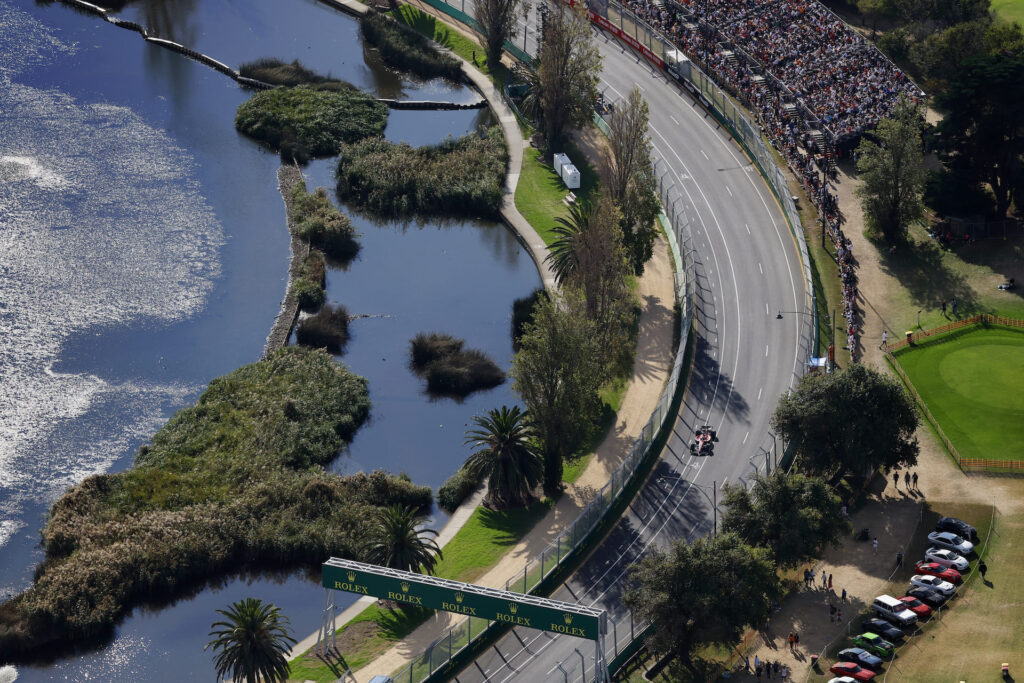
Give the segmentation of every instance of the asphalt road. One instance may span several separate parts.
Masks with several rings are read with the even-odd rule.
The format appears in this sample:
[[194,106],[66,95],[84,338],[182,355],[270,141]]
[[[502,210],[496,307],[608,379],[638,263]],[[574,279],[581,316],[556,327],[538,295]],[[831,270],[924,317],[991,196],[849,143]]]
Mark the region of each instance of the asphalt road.
[[[710,534],[713,526],[712,487],[744,482],[756,469],[765,470],[764,451],[772,448],[768,422],[779,395],[789,388],[801,372],[810,317],[793,313],[804,309],[805,289],[796,244],[774,198],[752,163],[722,127],[689,94],[612,37],[594,29],[605,62],[601,87],[612,101],[623,98],[635,84],[641,88],[650,108],[651,135],[660,174],[676,211],[684,214],[693,234],[697,279],[696,355],[689,387],[666,449],[649,479],[605,541],[552,597],[606,609],[622,634],[629,629],[628,612],[621,601],[630,565],[653,546]],[[460,673],[457,681],[579,681],[582,667],[588,667],[585,680],[592,680],[594,647],[589,641],[517,627]],[[687,449],[696,427],[708,423],[719,432],[714,457],[692,457]]]

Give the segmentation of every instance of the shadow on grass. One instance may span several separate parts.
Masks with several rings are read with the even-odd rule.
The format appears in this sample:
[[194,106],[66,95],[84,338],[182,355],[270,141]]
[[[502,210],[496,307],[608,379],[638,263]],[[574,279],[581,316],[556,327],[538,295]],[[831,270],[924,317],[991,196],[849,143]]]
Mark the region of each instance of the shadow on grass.
[[398,607],[394,609],[381,608],[376,622],[380,636],[387,640],[394,641],[400,640],[410,633],[423,623],[434,613],[432,610]]
[[939,308],[943,300],[949,302],[958,301],[958,315],[967,316],[988,311],[980,303],[965,276],[949,267],[944,261],[942,248],[933,240],[921,242],[912,241],[890,252],[884,245],[873,240],[879,252],[880,264],[883,271],[897,279],[907,290],[914,305],[926,308]]
[[481,507],[479,512],[482,525],[494,532],[490,540],[494,544],[507,546],[516,544],[534,525],[540,517],[544,515],[551,506],[548,501],[537,501],[526,507],[503,510],[493,510]]

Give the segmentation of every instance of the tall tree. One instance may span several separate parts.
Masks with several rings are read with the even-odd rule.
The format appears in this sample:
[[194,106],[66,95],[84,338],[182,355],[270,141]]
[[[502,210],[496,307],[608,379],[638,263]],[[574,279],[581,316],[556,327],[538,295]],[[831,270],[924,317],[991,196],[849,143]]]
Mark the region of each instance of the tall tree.
[[1024,171],[1024,71],[1024,56],[1017,54],[992,54],[967,58],[952,79],[948,88],[936,97],[937,105],[948,112],[939,126],[949,150],[954,156],[953,162],[969,171],[973,178],[988,184],[995,196],[997,215],[1005,216],[1015,197],[1016,181]]
[[836,545],[844,534],[849,531],[849,524],[841,513],[841,501],[824,480],[797,474],[789,475],[778,472],[768,476],[755,475],[753,487],[749,491],[743,486],[727,486],[725,500],[726,512],[721,526],[725,532],[733,532],[747,544],[768,548],[777,566],[790,567],[817,556],[828,545]]
[[562,143],[571,126],[581,127],[591,120],[597,95],[597,86],[601,69],[601,57],[594,43],[584,2],[571,7],[559,2],[547,12],[538,57],[538,66],[532,89],[541,128],[550,151]]
[[864,477],[879,468],[911,466],[916,464],[919,448],[914,432],[920,422],[913,401],[898,381],[860,364],[853,364],[840,371],[824,375],[805,375],[794,390],[781,397],[771,421],[773,429],[795,444],[798,468],[807,474],[826,477],[833,486],[849,471]]
[[289,619],[281,615],[279,608],[271,604],[264,604],[260,599],[249,598],[232,604],[225,610],[216,610],[226,620],[213,622],[210,634],[214,639],[205,646],[204,650],[212,648],[215,653],[214,661],[218,679],[241,681],[248,683],[286,681],[289,673],[287,654],[297,641],[291,636]]
[[572,454],[596,423],[600,412],[599,388],[603,379],[602,357],[596,323],[587,316],[579,294],[568,287],[563,294],[544,297],[537,303],[533,318],[520,340],[520,348],[513,359],[510,374],[514,380],[513,388],[518,392],[526,405],[541,442],[544,460],[544,490],[547,495],[555,495],[560,492],[564,458]]
[[692,670],[692,653],[698,646],[719,643],[734,646],[747,626],[762,624],[768,612],[771,599],[779,594],[779,581],[767,550],[746,545],[735,534],[724,534],[711,538],[700,538],[690,544],[677,540],[668,551],[656,549],[634,566],[624,601],[640,620],[649,620],[655,624],[651,640],[656,650],[677,656]]
[[436,530],[420,528],[425,519],[413,506],[393,505],[378,510],[364,554],[367,562],[395,569],[432,574],[438,560],[442,558],[441,550],[434,539],[437,534]]
[[504,406],[500,409],[492,409],[486,415],[474,417],[473,421],[477,428],[466,432],[465,443],[476,449],[466,461],[465,468],[475,482],[486,476],[488,481],[487,501],[491,507],[498,508],[523,506],[532,500],[534,488],[543,480],[543,462],[534,447],[534,432],[525,415],[518,406],[511,407]]
[[476,20],[484,39],[486,55],[488,63],[492,67],[499,63],[504,43],[513,36],[519,9],[520,0],[473,0]]
[[857,169],[862,183],[857,189],[867,225],[882,234],[890,244],[905,241],[909,223],[923,214],[922,198],[925,176],[921,137],[921,116],[916,106],[905,97],[901,97],[891,116],[880,121],[873,133],[880,143],[864,138],[858,147]]
[[623,240],[634,275],[641,276],[646,263],[653,254],[653,246],[658,234],[654,222],[659,210],[653,164],[651,155],[652,147],[648,134],[649,108],[638,88],[634,87],[627,97],[617,104],[610,118],[609,149],[601,156],[601,169],[602,183],[620,209]]

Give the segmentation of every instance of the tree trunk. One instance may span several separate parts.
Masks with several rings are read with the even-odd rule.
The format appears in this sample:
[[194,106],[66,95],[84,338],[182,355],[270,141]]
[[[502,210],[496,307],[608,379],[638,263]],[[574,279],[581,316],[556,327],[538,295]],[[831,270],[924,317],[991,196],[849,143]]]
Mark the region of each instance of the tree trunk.
[[563,461],[561,453],[553,449],[549,449],[544,451],[544,476],[543,489],[546,496],[554,497],[561,493],[562,489]]

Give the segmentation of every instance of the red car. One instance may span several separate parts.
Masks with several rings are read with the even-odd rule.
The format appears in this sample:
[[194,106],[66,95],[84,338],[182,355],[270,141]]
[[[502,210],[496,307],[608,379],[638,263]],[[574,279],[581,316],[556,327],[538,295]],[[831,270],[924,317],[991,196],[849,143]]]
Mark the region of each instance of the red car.
[[915,573],[935,576],[954,584],[959,584],[962,580],[962,575],[957,570],[943,566],[937,563],[931,562],[918,562],[915,566]]
[[872,671],[862,667],[857,664],[850,662],[838,662],[830,667],[830,672],[839,676],[845,676],[850,677],[858,681],[871,681],[876,674]]
[[905,604],[907,608],[915,613],[919,620],[925,620],[930,616],[932,611],[931,608],[916,598],[909,596],[903,596],[898,599]]

